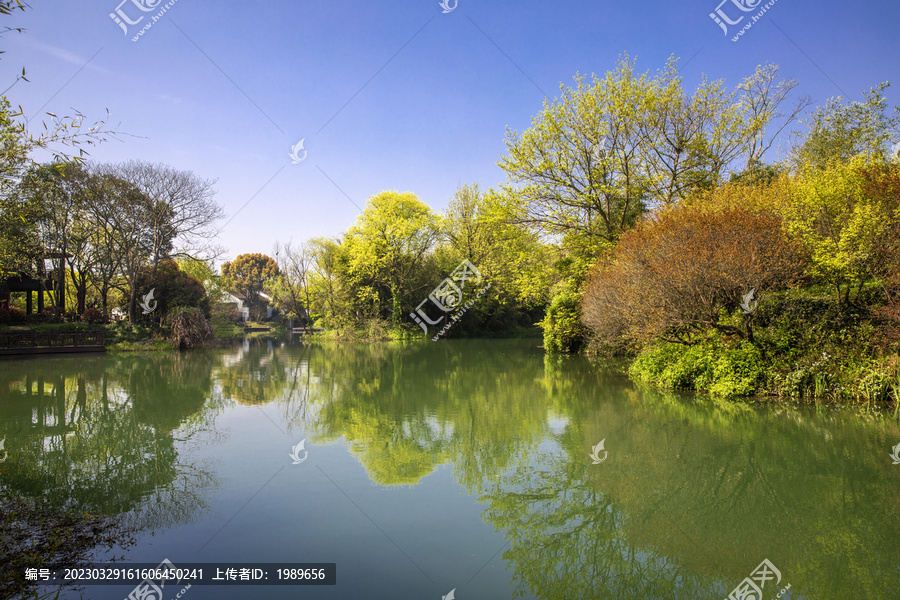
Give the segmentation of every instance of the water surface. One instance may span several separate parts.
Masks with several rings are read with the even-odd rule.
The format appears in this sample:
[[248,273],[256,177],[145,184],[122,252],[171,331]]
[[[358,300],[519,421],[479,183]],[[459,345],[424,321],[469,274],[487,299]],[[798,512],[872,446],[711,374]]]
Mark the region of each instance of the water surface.
[[[770,600],[789,583],[788,599],[900,599],[900,469],[888,455],[900,438],[897,424],[835,411],[722,402],[639,389],[618,373],[593,365],[582,357],[547,357],[532,341],[449,341],[435,343],[314,346],[270,341],[226,350],[170,354],[81,356],[0,361],[0,433],[9,455],[0,466],[0,484],[16,493],[99,514],[121,514],[145,533],[124,553],[128,561],[154,563],[336,562],[337,586],[271,587],[193,586],[183,598],[439,599],[454,588],[456,599],[723,599],[765,559],[780,571],[781,581],[767,581],[761,598]],[[88,586],[79,594],[100,600],[125,598],[134,586]],[[180,590],[166,588],[167,600]]]

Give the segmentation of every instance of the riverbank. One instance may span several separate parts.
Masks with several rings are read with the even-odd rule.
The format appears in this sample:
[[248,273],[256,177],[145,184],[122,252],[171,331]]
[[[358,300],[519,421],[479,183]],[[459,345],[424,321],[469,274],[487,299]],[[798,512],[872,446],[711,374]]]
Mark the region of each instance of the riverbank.
[[[0,331],[27,331],[32,330],[36,332],[59,331],[87,331],[101,329],[103,333],[104,349],[108,352],[135,352],[176,350],[176,346],[167,336],[167,332],[142,324],[130,324],[126,322],[120,322],[104,324],[79,323],[39,323],[27,325],[0,326]],[[211,323],[216,336],[200,347],[219,347],[245,338],[264,337],[279,337],[288,334],[288,327],[282,323],[268,322],[261,323],[249,322],[239,325],[226,321]],[[255,331],[245,331],[246,327]]]
[[[757,396],[770,400],[867,407],[889,404],[896,411],[900,404],[900,356],[877,316],[880,305],[877,300],[880,289],[867,289],[853,304],[840,304],[816,287],[769,294],[752,314],[753,341],[712,329],[691,345],[669,342],[659,342],[646,346],[634,356],[627,373],[634,379],[663,389],[699,391],[726,398]],[[722,325],[742,326],[743,314],[722,317]]]

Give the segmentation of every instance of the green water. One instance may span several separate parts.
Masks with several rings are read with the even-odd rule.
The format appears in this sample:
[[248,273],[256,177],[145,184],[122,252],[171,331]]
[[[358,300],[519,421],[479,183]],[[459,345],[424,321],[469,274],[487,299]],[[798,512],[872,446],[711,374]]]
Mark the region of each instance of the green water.
[[[285,587],[193,586],[183,598],[440,599],[455,588],[455,599],[723,599],[766,558],[781,572],[781,582],[769,581],[762,590],[764,600],[791,584],[783,599],[900,599],[900,469],[888,455],[900,439],[896,423],[827,410],[750,406],[638,389],[622,376],[577,357],[546,357],[533,340],[315,346],[275,342],[218,351],[169,354],[45,358],[0,362],[0,439],[5,439],[6,459],[0,466],[0,485],[18,493],[101,514],[120,514],[144,532],[124,556],[134,562],[324,562],[337,564],[337,586]],[[86,598],[123,599],[134,586],[91,587],[79,592]],[[302,462],[295,465],[290,452],[303,439]],[[603,439],[599,465],[588,455]]]

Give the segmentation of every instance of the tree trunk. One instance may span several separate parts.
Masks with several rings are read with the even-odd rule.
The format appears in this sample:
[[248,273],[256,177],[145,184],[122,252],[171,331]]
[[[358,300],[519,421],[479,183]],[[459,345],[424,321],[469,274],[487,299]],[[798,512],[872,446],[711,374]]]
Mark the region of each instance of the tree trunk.
[[391,282],[392,306],[392,324],[399,325],[401,318],[401,310],[399,294],[399,287],[395,280]]

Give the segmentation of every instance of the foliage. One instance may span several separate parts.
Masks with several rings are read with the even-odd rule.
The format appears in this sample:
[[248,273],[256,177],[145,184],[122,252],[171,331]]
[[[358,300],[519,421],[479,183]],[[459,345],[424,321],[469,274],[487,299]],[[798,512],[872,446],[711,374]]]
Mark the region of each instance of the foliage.
[[764,362],[759,348],[746,341],[730,348],[712,339],[686,348],[680,344],[668,342],[651,346],[642,351],[631,365],[629,372],[635,379],[671,389],[706,391],[714,395],[725,397],[745,396],[754,394],[764,379]]
[[154,330],[149,325],[140,323],[131,323],[124,321],[115,322],[104,325],[104,342],[107,347],[120,347],[132,344],[138,344],[148,342],[153,338]]
[[844,105],[842,97],[829,99],[825,106],[817,108],[808,126],[808,133],[794,156],[794,165],[802,168],[823,169],[850,162],[854,157],[861,157],[866,161],[881,161],[887,158],[889,142],[900,133],[900,106],[895,106],[895,112],[893,116],[887,114],[887,105],[883,92],[891,86],[885,81],[866,93],[864,102],[855,101]]
[[574,353],[580,351],[584,345],[587,333],[581,322],[581,313],[579,305],[582,296],[567,285],[562,285],[557,291],[552,298],[544,317],[539,324],[543,331],[543,346],[547,352],[556,353]]
[[224,283],[223,279],[220,275],[216,274],[215,270],[209,261],[193,257],[181,257],[176,260],[179,270],[202,283],[206,295],[206,299],[211,305],[220,301],[224,292]]
[[892,352],[900,354],[900,218],[888,226],[882,241],[877,248],[876,260],[880,267],[882,297],[880,302],[869,302],[873,310],[873,317],[876,327],[875,342],[884,353]]
[[202,310],[196,307],[178,306],[170,309],[166,316],[166,321],[172,332],[172,340],[176,347],[181,348],[195,347],[212,338],[214,333]]
[[[558,278],[551,265],[555,251],[541,242],[538,235],[516,224],[516,205],[505,195],[492,190],[483,193],[477,184],[458,187],[441,219],[442,243],[435,252],[435,261],[442,269],[433,271],[431,287],[467,259],[481,274],[481,288],[489,284],[490,288],[467,310],[465,316],[448,331],[450,337],[471,335],[480,336],[509,333],[523,327],[531,327],[547,305],[550,287]],[[474,298],[475,288],[463,287],[466,300]]]
[[494,190],[483,192],[475,185],[464,185],[457,189],[441,219],[441,233],[451,256],[442,262],[446,268],[455,268],[464,258],[475,264],[492,287],[485,302],[496,300],[496,304],[517,304],[526,309],[544,306],[548,300],[548,291],[556,279],[551,264],[554,250],[541,243],[539,236],[517,224],[518,206],[509,196]]
[[812,264],[811,273],[834,287],[839,301],[849,302],[851,287],[856,286],[857,290],[879,270],[878,249],[891,223],[900,218],[900,196],[897,183],[900,165],[866,164],[862,156],[857,156],[844,163],[837,163],[818,169],[806,169],[792,181],[789,190],[789,201],[782,204],[779,211],[784,217],[787,230],[805,244],[811,252]]
[[314,246],[309,243],[304,243],[297,249],[289,242],[283,245],[276,243],[276,256],[280,275],[269,280],[267,290],[275,305],[287,315],[297,319],[302,323],[308,324],[312,322],[314,314],[321,314],[322,306],[313,306],[314,296],[312,292],[312,278],[315,265],[315,257]]
[[95,308],[88,308],[80,316],[81,320],[90,324],[95,322],[100,323],[104,321],[104,316],[102,312]]
[[329,327],[339,331],[351,327],[353,322],[358,319],[358,306],[347,266],[348,257],[339,239],[315,238],[309,241],[313,260],[313,267],[309,275],[311,302],[320,312],[316,326]]
[[499,163],[511,181],[502,190],[518,206],[515,221],[559,242],[558,270],[571,286],[579,289],[592,264],[615,245],[620,236],[638,223],[642,214],[655,207],[676,205],[697,192],[714,188],[722,182],[734,163],[743,155],[755,182],[763,176],[758,166],[780,132],[796,118],[809,101],[803,97],[786,116],[778,111],[797,83],[780,79],[776,65],[761,66],[732,92],[718,82],[702,81],[691,95],[685,93],[674,57],[655,75],[636,73],[634,61],[623,55],[615,69],[589,82],[577,75],[574,87],[562,87],[559,99],[547,103],[526,132],[507,132],[507,154]]
[[689,345],[709,328],[753,340],[750,318],[745,320],[744,328],[722,323],[722,314],[734,311],[751,288],[759,292],[788,285],[802,274],[803,256],[795,245],[786,240],[777,217],[768,213],[728,208],[712,211],[696,206],[683,205],[661,211],[653,220],[647,220],[636,229],[624,235],[612,254],[599,264],[586,285],[582,302],[585,323],[600,342],[615,345],[631,340],[645,344],[657,338]]
[[636,222],[637,217],[649,206],[674,204],[695,190],[711,187],[720,181],[731,163],[750,146],[753,161],[759,161],[770,144],[766,142],[765,127],[776,118],[775,110],[795,84],[781,81],[772,67],[760,67],[755,76],[749,78],[734,92],[725,91],[721,83],[702,81],[691,97],[686,96],[674,57],[653,77],[635,72],[635,63],[625,55],[614,70],[588,84],[578,75],[574,89],[562,87],[559,100],[547,104],[525,133],[507,132],[508,155],[499,163],[516,187],[507,186],[506,191],[521,202],[525,210],[522,222],[550,234],[573,234],[589,242],[596,239],[614,240]]
[[399,324],[404,313],[404,306],[412,304],[411,292],[419,289],[415,282],[438,235],[437,220],[429,207],[410,192],[384,191],[370,198],[364,211],[346,234],[342,246],[346,258],[345,271],[349,285],[354,289],[355,302],[364,311],[374,317],[389,318],[392,324]]
[[154,289],[154,298],[157,302],[157,310],[147,316],[152,319],[155,314],[165,314],[177,307],[193,307],[200,308],[205,315],[209,316],[210,306],[203,284],[193,277],[181,271],[177,263],[171,260],[162,260],[155,270],[149,265],[142,268],[137,281],[137,285],[142,295]]
[[242,295],[250,308],[255,310],[257,319],[261,313],[260,296],[267,282],[279,274],[278,265],[273,259],[266,255],[258,253],[239,254],[232,262],[225,262],[222,267],[222,273],[228,288],[234,293]]

